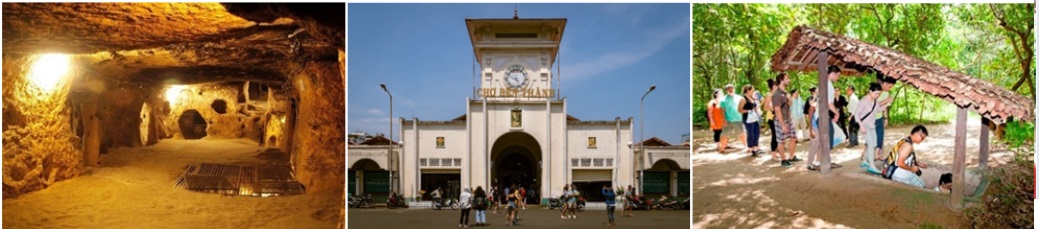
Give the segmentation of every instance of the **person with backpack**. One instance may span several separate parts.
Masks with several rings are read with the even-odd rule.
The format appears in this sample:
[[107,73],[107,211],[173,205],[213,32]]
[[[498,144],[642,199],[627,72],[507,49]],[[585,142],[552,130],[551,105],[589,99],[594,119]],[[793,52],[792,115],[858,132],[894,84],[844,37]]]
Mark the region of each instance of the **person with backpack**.
[[884,177],[902,183],[915,187],[924,188],[925,183],[921,177],[923,173],[921,169],[928,168],[926,164],[919,162],[913,146],[922,142],[928,135],[927,129],[922,125],[918,125],[911,130],[911,132],[909,136],[899,141],[892,150],[887,161],[888,168],[884,170]]
[[758,108],[759,101],[753,96],[756,91],[753,86],[748,84],[742,87],[743,99],[738,107],[740,107],[739,111],[742,115],[742,122],[746,131],[747,148],[753,157],[757,157],[758,155],[763,153],[758,149],[760,132],[760,127],[759,123],[760,117],[760,112]]
[[465,187],[459,197],[459,206],[461,209],[461,214],[459,224],[459,228],[468,228],[469,217],[469,213],[472,207],[471,202],[472,204],[472,196],[471,191],[469,187]]
[[474,208],[476,212],[476,226],[482,226],[486,224],[486,211],[488,207],[488,203],[490,202],[489,198],[487,194],[482,188],[482,186],[478,186],[473,196],[473,202]]
[[881,174],[873,164],[875,157],[875,152],[874,148],[878,145],[875,131],[876,125],[875,119],[879,114],[877,99],[881,92],[881,85],[874,82],[869,85],[869,92],[858,103],[855,111],[853,111],[853,121],[861,124],[859,131],[866,134],[865,136],[866,140],[862,155],[862,162],[860,167],[865,168],[869,173],[876,174]]
[[727,141],[721,141],[723,130],[727,122],[725,121],[724,110],[721,105],[722,100],[724,99],[724,95],[720,89],[714,89],[714,99],[708,103],[708,119],[710,124],[710,128],[713,130],[714,141],[717,145],[717,149],[719,153],[724,153],[725,149],[727,145]]

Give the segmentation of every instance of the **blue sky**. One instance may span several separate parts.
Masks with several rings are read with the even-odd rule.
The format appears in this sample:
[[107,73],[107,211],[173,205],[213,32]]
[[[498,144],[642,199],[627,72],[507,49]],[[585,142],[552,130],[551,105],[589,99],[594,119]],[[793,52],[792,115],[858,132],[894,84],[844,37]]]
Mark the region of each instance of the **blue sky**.
[[[582,120],[612,120],[616,117],[635,117],[634,139],[638,139],[639,98],[654,83],[658,88],[646,97],[645,138],[655,136],[673,144],[682,142],[681,135],[689,133],[690,81],[689,66],[690,21],[688,4],[518,4],[520,18],[568,18],[559,53],[561,89],[560,93],[568,99],[568,114]],[[472,96],[473,54],[464,18],[512,18],[515,4],[348,4],[347,86],[348,114],[347,130],[351,132],[386,133],[389,128],[388,97],[378,85],[385,82],[394,97],[393,116],[426,120],[449,120],[465,114],[465,98]]]

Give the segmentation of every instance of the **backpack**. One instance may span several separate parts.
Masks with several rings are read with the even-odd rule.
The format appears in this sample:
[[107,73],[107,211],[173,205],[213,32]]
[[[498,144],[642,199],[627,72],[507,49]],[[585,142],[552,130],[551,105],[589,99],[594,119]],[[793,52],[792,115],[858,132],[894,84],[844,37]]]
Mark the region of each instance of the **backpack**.
[[475,208],[478,210],[485,210],[487,206],[487,204],[488,198],[475,198],[473,202],[474,202]]
[[[897,170],[898,150],[902,144],[908,142],[912,141],[907,138],[901,140],[889,151],[887,159],[885,161],[885,167],[881,174],[883,178],[888,179],[892,179],[893,173]],[[910,156],[915,158],[915,152],[911,151],[908,157]],[[915,159],[914,162],[915,165]]]

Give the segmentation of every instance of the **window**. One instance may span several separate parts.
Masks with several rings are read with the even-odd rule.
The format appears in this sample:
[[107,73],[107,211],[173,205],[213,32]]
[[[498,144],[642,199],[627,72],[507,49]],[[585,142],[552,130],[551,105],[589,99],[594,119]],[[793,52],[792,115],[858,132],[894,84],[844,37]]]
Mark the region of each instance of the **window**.
[[443,136],[440,136],[436,137],[436,147],[439,148],[444,148],[445,142],[445,140]]
[[588,148],[592,149],[597,148],[596,145],[596,137],[588,137]]

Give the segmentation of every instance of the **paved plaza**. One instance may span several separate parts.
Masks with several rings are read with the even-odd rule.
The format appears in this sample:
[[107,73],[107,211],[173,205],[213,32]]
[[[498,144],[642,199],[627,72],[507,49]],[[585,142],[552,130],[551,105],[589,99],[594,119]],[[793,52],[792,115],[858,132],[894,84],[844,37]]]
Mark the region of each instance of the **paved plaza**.
[[[560,211],[556,209],[534,208],[526,209],[519,212],[520,222],[516,227],[525,228],[564,228],[571,229],[594,228],[650,228],[654,229],[677,228],[689,228],[690,210],[667,210],[635,211],[635,217],[622,217],[619,209],[615,211],[616,226],[610,227],[606,226],[607,218],[605,210],[588,210],[577,213],[578,219],[560,219]],[[348,209],[348,228],[353,229],[380,228],[458,228],[460,210],[404,209],[371,208],[373,209]],[[474,228],[513,228],[513,226],[505,226],[505,216],[504,211],[499,211],[497,215],[488,210],[487,215],[487,221],[490,225]],[[470,211],[470,228],[475,226],[475,211]]]

